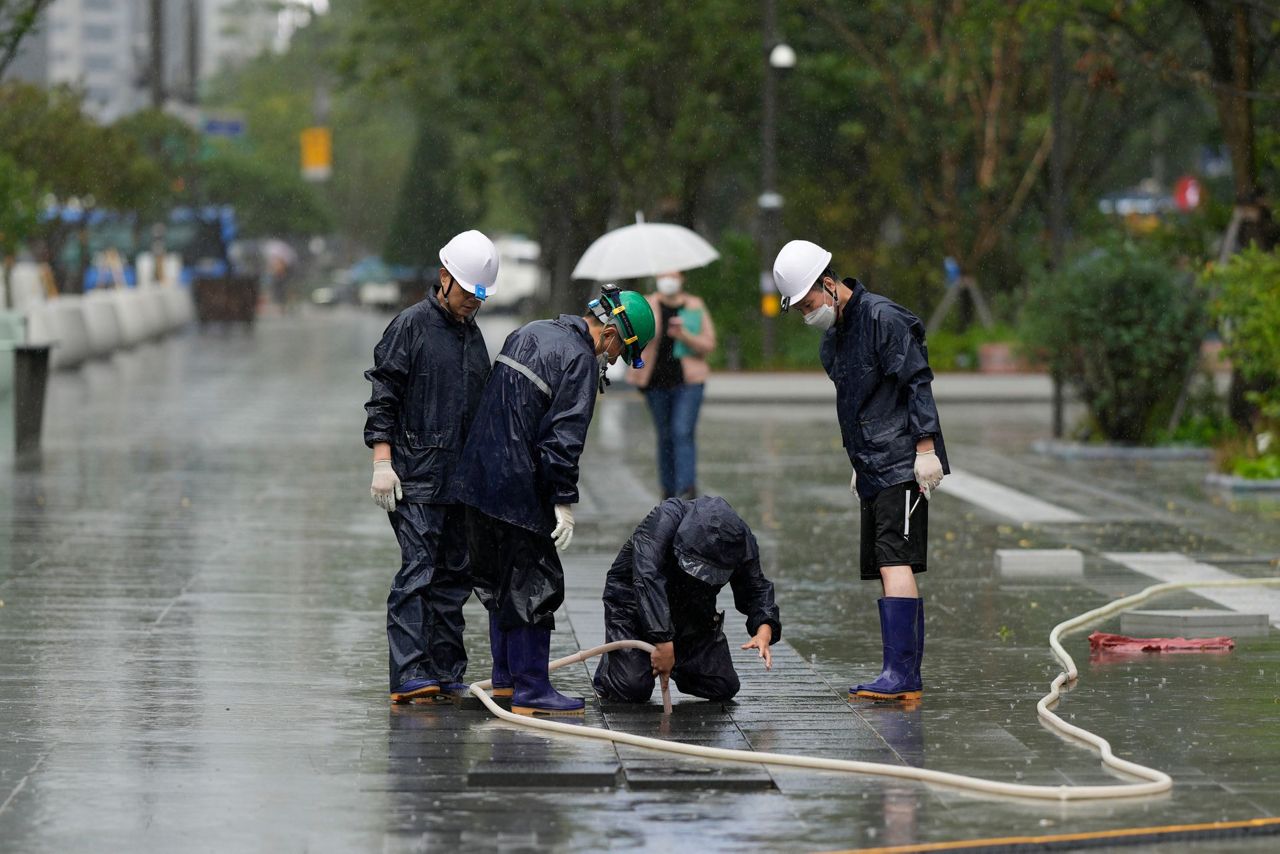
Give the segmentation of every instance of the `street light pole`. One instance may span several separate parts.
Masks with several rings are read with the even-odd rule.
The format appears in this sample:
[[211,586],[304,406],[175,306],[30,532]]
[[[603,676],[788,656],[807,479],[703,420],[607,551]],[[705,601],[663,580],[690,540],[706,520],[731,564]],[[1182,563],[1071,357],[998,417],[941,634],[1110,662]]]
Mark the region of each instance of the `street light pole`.
[[772,262],[777,249],[779,214],[782,203],[776,184],[777,82],[778,70],[792,67],[795,61],[794,52],[777,38],[776,0],[763,0],[765,74],[763,90],[761,169],[762,191],[758,201],[759,211],[759,239],[761,259],[760,275],[762,352],[765,363],[771,362],[775,354],[774,319],[779,312],[777,291],[772,274]]
[[164,19],[164,0],[151,0],[149,25],[150,31],[150,86],[151,106],[158,110],[163,108],[165,100],[164,79],[165,26]]

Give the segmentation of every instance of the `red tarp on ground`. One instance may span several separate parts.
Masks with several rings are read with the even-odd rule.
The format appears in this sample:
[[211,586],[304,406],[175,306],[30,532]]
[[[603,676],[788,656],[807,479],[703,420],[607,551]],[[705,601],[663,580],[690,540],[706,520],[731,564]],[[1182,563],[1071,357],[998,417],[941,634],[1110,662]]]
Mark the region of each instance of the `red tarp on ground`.
[[1234,641],[1229,637],[1199,638],[1137,638],[1114,634],[1094,632],[1088,638],[1092,652],[1182,652],[1205,651],[1225,651],[1233,649]]

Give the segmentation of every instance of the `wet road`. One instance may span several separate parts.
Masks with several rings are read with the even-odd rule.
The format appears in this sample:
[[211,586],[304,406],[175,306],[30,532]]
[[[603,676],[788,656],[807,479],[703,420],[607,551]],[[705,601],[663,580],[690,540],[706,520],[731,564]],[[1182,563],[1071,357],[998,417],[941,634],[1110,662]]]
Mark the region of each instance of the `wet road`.
[[[383,601],[399,557],[387,522],[367,498],[368,456],[359,439],[367,387],[361,376],[385,318],[342,313],[265,321],[253,332],[195,332],[54,378],[42,457],[30,467],[4,472],[0,516],[0,849],[354,851],[670,848],[810,850],[1280,816],[1280,635],[1244,638],[1229,656],[1162,656],[1090,661],[1083,634],[1068,642],[1082,678],[1059,712],[1111,739],[1118,754],[1171,772],[1176,790],[1157,800],[1067,806],[1005,803],[909,784],[777,769],[701,765],[598,744],[546,739],[513,729],[468,706],[387,708]],[[787,645],[769,678],[743,658],[744,694],[733,706],[681,702],[668,729],[681,740],[899,762],[1029,783],[1112,782],[1092,755],[1042,729],[1033,708],[1056,670],[1044,640],[1054,623],[1154,582],[1104,554],[1156,551],[1185,555],[1245,577],[1273,574],[1280,549],[1280,504],[1262,497],[1234,503],[1202,489],[1203,463],[1062,463],[1031,454],[1029,444],[1048,430],[1045,407],[952,404],[941,411],[954,463],[966,473],[1052,504],[1073,521],[1019,523],[963,491],[940,493],[931,505],[932,567],[922,581],[929,617],[925,703],[918,709],[850,708],[839,699],[846,685],[872,675],[880,659],[873,586],[855,581],[857,523],[846,488],[848,468],[828,405],[707,406],[701,423],[701,487],[726,496],[757,531],[768,575],[777,583]],[[599,640],[599,586],[613,553],[655,500],[649,417],[639,399],[613,393],[600,404],[587,453],[578,531],[567,563],[569,595],[553,653]],[[994,572],[994,549],[1065,546],[1085,552],[1084,575],[1009,579]],[[661,726],[650,714],[592,705],[588,722],[641,732]],[[482,632],[472,629],[473,674],[488,671]],[[563,688],[590,690],[584,666],[558,679]],[[1188,593],[1151,607],[1217,607]],[[1238,850],[1270,850],[1275,839],[1236,844]],[[489,332],[491,348],[501,344],[502,319]]]

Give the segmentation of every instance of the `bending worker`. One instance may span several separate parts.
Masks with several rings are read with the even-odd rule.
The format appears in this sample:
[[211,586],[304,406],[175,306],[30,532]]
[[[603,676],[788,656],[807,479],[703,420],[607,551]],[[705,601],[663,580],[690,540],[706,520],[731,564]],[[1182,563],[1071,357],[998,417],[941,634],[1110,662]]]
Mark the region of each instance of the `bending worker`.
[[914,699],[922,695],[920,670],[924,646],[924,610],[914,575],[927,569],[928,498],[949,469],[937,410],[933,399],[924,328],[915,315],[881,295],[871,294],[856,278],[840,280],[830,266],[832,254],[811,242],[795,239],[784,246],[774,262],[774,278],[783,300],[782,310],[798,309],[806,324],[822,332],[821,362],[836,388],[838,416],[843,442],[854,470],[850,488],[861,500],[860,578],[881,581],[884,596],[878,601],[883,651],[883,671],[873,682],[851,686],[850,696],[878,699]]
[[442,691],[462,691],[467,660],[463,642],[463,605],[470,594],[471,584],[462,510],[446,497],[447,486],[491,369],[487,348],[474,316],[486,296],[494,292],[499,263],[495,246],[482,233],[472,230],[453,237],[440,252],[439,284],[427,298],[399,314],[388,326],[374,352],[374,365],[365,375],[372,385],[364,437],[373,454],[372,498],[388,515],[401,549],[402,563],[387,600],[387,630],[390,665],[390,695],[392,702],[406,702]]
[[756,649],[766,668],[771,668],[770,646],[781,637],[780,617],[772,584],[762,573],[757,542],[749,527],[722,497],[706,496],[691,500],[667,499],[652,510],[621,549],[607,576],[604,592],[606,642],[636,638],[656,645],[652,655],[631,648],[602,655],[592,682],[602,698],[631,702],[647,702],[655,685],[655,677],[672,677],[681,692],[715,701],[728,701],[737,694],[740,684],[722,628],[724,615],[716,610],[717,593],[727,584],[731,587],[736,609],[747,617],[746,628],[750,639],[741,649]]
[[559,694],[548,679],[549,649],[555,611],[564,599],[564,577],[557,551],[568,547],[574,531],[573,505],[578,501],[579,460],[606,368],[622,354],[637,367],[641,352],[654,333],[653,314],[641,294],[606,285],[585,317],[566,315],[525,325],[508,336],[485,390],[455,476],[457,500],[468,506],[467,534],[477,594],[488,610],[495,696],[512,695],[512,710],[523,714],[582,714],[584,700]]

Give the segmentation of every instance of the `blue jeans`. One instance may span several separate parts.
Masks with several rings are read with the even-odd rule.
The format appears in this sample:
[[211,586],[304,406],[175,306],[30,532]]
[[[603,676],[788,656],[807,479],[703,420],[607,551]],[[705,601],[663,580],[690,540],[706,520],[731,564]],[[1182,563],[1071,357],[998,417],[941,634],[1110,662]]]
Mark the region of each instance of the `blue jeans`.
[[659,476],[665,497],[678,496],[695,488],[696,480],[696,426],[705,387],[701,384],[683,384],[668,388],[652,388],[646,391],[645,396],[654,420],[657,436],[657,456]]

